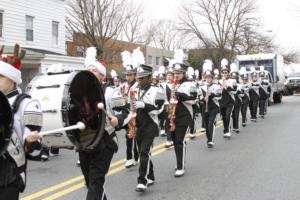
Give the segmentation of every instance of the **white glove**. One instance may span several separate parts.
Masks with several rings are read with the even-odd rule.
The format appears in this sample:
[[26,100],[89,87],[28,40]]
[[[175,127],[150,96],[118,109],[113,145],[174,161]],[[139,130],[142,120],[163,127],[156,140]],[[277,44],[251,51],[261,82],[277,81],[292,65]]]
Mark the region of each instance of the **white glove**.
[[136,101],[135,103],[136,109],[143,108],[145,107],[145,103],[141,101]]

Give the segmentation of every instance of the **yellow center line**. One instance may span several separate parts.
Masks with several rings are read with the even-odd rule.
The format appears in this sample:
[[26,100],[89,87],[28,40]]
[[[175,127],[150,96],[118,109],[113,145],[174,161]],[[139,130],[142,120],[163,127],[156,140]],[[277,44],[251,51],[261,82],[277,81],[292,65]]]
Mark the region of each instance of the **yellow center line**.
[[[22,198],[21,200],[32,200],[45,195],[46,194],[60,189],[67,186],[83,180],[85,178],[81,175],[76,177],[75,177],[66,181],[62,182],[58,184],[42,190],[33,194],[30,195]],[[125,169],[125,166],[121,166],[114,169],[111,169],[122,164],[126,162],[126,159],[122,159],[112,163],[110,167],[110,171],[108,172],[108,176]],[[157,145],[152,149],[153,153],[152,155],[154,156],[167,150],[169,149],[164,148],[164,143],[161,144]],[[217,126],[216,128],[223,122],[221,121],[217,121]],[[199,132],[202,134],[198,135],[197,133],[197,136],[203,135],[204,133]],[[198,132],[201,130],[200,129],[196,131]],[[73,185],[71,188],[74,187]]]
[[[66,195],[72,192],[82,188],[85,186],[84,182],[82,182],[80,183],[75,185],[69,188],[58,192],[48,197],[43,199],[44,200],[54,200]],[[172,147],[167,149],[165,148],[159,149],[155,151],[152,153],[152,157],[161,154],[166,151],[175,147],[173,145]],[[107,175],[108,176],[112,175],[125,169],[125,166],[120,166],[120,167],[110,170]],[[205,134],[205,132],[199,132],[201,133],[196,133],[196,136],[201,136]],[[186,137],[186,141],[192,140],[190,138]],[[217,125],[216,128],[218,128],[222,127],[222,125]]]

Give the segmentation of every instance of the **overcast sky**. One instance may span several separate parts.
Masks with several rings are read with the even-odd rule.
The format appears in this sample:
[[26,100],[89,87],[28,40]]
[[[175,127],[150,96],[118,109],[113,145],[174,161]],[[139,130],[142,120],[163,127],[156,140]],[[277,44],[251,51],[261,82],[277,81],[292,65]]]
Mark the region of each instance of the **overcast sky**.
[[[295,49],[300,50],[300,0],[257,0],[258,12],[259,19],[264,26],[265,26],[265,30],[272,30],[272,32],[275,36],[276,42],[286,50]],[[156,19],[173,19],[175,18],[181,4],[186,1],[188,2],[190,0],[132,0],[138,2],[142,1],[144,5],[145,10],[145,14],[147,18]]]

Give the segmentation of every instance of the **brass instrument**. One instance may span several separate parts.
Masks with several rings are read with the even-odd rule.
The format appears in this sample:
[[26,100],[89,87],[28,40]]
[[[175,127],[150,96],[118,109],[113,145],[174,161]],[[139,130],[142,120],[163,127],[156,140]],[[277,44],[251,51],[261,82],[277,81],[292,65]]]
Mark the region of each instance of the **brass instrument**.
[[134,105],[136,101],[136,97],[135,97],[137,93],[137,91],[135,90],[130,90],[129,94],[130,96],[129,95],[130,101],[130,112],[131,118],[128,124],[129,128],[128,137],[131,138],[135,138],[136,136],[137,129],[136,126],[136,119],[135,119],[137,114],[136,113],[136,107]]
[[177,80],[173,80],[172,83],[171,94],[169,107],[169,111],[170,127],[170,131],[173,132],[176,130],[175,121],[175,116],[176,108],[178,101],[176,95],[176,93],[178,82]]
[[208,112],[208,107],[209,93],[210,93],[208,83],[207,86],[206,84],[207,88],[205,96],[206,107],[205,108],[205,112]]

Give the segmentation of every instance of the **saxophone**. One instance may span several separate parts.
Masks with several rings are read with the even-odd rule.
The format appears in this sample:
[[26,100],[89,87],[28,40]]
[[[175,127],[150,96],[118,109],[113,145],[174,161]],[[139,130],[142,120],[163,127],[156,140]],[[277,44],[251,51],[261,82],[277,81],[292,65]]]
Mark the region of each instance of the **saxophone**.
[[208,85],[209,84],[206,85],[207,87],[205,98],[205,104],[206,102],[205,111],[207,114],[208,110],[208,105],[209,97],[210,89]]
[[178,81],[177,80],[173,80],[172,83],[171,93],[169,109],[170,128],[170,131],[173,132],[174,132],[176,128],[175,123],[175,116],[176,108],[178,101],[176,95],[176,91],[178,83]]
[[128,137],[131,138],[135,138],[136,136],[137,129],[136,126],[136,119],[135,119],[137,114],[136,111],[136,107],[134,105],[136,101],[136,97],[137,91],[135,90],[130,90],[129,94],[130,102],[130,112],[131,118],[128,124],[129,128]]

